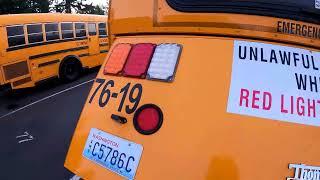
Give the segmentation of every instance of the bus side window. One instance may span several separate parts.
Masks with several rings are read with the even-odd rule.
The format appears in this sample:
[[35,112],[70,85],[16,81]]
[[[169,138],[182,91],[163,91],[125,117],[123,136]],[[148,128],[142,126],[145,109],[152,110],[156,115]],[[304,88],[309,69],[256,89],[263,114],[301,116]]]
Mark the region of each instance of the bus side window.
[[99,36],[107,36],[107,34],[106,23],[99,23]]
[[19,46],[20,45],[24,45],[26,44],[24,30],[24,26],[22,25],[17,25],[15,26],[10,26],[6,27],[7,33],[8,43],[9,47]]
[[97,27],[95,23],[88,23],[88,31],[90,36],[94,36],[97,35]]
[[41,42],[44,41],[43,36],[42,24],[34,24],[30,25],[27,25],[28,39],[28,40],[30,44],[35,43]]
[[49,41],[58,40],[60,39],[60,35],[59,30],[58,23],[47,23],[49,24],[45,24],[46,40]]
[[62,38],[65,39],[69,39],[74,38],[73,23],[61,23]]
[[85,23],[75,23],[76,36],[77,38],[82,37],[88,36],[86,34],[86,27]]

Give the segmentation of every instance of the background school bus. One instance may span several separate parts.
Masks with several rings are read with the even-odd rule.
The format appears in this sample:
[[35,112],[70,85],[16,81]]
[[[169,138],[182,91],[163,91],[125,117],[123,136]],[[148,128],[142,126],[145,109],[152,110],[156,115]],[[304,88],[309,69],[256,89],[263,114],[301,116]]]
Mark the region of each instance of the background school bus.
[[0,15],[0,34],[2,38],[0,40],[0,85],[11,85],[13,89],[32,87],[38,82],[54,77],[59,77],[64,80],[69,81],[75,80],[80,74],[82,68],[90,68],[101,65],[109,49],[109,41],[107,33],[107,16],[91,15],[49,14],[34,14]]

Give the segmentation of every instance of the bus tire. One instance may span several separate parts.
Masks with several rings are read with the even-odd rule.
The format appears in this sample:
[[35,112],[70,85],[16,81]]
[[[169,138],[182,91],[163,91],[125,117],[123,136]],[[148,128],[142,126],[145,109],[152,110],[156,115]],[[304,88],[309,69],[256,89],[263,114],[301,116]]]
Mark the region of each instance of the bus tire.
[[74,57],[68,57],[63,60],[60,66],[59,72],[59,76],[62,81],[66,82],[70,82],[74,81],[80,77],[82,70],[82,65],[78,58]]

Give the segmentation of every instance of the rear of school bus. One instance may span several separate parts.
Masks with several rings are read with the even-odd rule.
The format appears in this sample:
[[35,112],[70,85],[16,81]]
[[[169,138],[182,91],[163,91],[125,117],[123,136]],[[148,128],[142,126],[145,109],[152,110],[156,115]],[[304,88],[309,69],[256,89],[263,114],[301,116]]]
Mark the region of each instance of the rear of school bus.
[[286,0],[282,1],[270,0],[243,1],[191,0],[112,0],[109,18],[110,29],[114,42],[108,55],[95,81],[78,123],[65,163],[66,167],[84,179],[197,179],[232,180],[320,180],[320,75],[320,5],[318,0]]

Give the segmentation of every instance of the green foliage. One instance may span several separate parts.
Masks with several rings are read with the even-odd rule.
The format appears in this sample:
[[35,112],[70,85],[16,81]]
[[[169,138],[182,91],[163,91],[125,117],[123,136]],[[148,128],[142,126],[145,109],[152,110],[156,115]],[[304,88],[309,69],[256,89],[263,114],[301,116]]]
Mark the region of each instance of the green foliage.
[[94,6],[90,5],[86,5],[85,8],[82,9],[78,11],[78,13],[83,14],[92,14],[105,15],[106,12],[104,8],[98,5]]
[[82,14],[98,14],[102,15],[106,14],[107,9],[98,5],[94,6],[91,2],[90,4],[85,1],[87,0],[59,0],[61,1],[53,0],[0,0],[0,14],[9,14],[32,13],[41,13],[56,12],[60,12],[69,13],[74,12]]
[[10,14],[29,13],[46,13],[50,11],[50,3],[51,5],[53,0],[0,0],[0,14]]
[[55,11],[57,12],[61,12],[70,13],[74,11],[74,12],[82,14],[97,14],[104,15],[106,12],[105,8],[97,5],[95,7],[91,2],[90,4],[86,3],[86,0],[62,0],[61,2],[55,5]]

